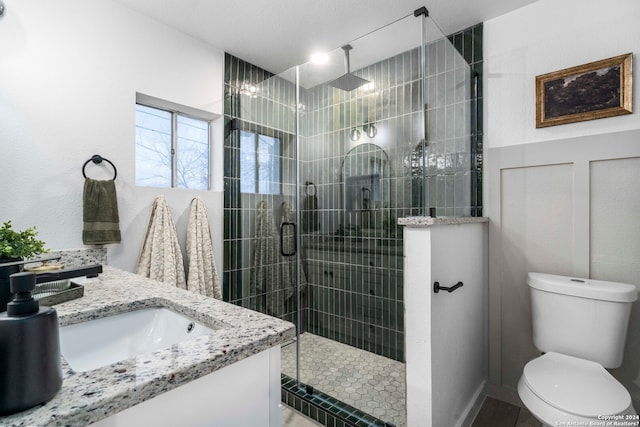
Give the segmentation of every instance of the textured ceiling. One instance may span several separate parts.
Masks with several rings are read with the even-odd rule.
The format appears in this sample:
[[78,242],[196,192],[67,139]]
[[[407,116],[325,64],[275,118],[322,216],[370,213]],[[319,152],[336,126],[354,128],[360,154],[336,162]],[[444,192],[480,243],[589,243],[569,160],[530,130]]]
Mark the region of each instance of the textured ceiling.
[[277,74],[297,64],[308,62],[311,52],[332,50],[390,23],[409,15],[422,6],[426,6],[433,20],[444,34],[449,34],[532,3],[537,0],[432,0],[427,4],[422,0],[226,0],[113,0],[207,43]]

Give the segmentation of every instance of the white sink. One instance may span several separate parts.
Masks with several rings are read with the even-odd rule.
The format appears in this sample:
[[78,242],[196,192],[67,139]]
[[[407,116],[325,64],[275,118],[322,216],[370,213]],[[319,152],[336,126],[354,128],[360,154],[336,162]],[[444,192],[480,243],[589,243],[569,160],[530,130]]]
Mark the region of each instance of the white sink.
[[60,328],[60,337],[61,353],[74,371],[79,372],[85,372],[115,363],[119,361],[172,346],[174,344],[201,336],[213,334],[214,330],[162,306],[123,313],[63,327]]

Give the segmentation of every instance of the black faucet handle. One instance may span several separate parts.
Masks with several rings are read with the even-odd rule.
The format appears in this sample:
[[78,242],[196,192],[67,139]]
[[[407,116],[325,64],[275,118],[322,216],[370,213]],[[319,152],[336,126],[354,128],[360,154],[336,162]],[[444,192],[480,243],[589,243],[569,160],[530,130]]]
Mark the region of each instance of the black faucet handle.
[[79,277],[97,277],[103,270],[101,264],[93,264],[77,267],[72,267],[52,272],[46,272],[37,274],[36,281],[38,283],[42,283],[50,281],[69,279]]

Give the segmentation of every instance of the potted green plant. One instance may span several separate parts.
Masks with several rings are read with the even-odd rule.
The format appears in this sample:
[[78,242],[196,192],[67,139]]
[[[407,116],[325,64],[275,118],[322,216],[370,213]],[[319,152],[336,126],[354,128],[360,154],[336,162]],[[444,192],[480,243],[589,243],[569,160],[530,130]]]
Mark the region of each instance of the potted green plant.
[[31,256],[43,253],[48,252],[43,241],[37,239],[37,231],[35,227],[30,227],[22,231],[17,231],[12,228],[11,221],[6,221],[0,228],[0,312],[6,311],[7,304],[11,299],[10,287],[9,283],[10,275],[21,271],[22,265],[15,263]]
[[37,238],[38,233],[35,227],[30,227],[22,231],[17,231],[12,228],[11,221],[6,221],[0,228],[0,263],[20,259],[29,258],[35,255],[48,252],[48,249],[45,248],[45,243]]

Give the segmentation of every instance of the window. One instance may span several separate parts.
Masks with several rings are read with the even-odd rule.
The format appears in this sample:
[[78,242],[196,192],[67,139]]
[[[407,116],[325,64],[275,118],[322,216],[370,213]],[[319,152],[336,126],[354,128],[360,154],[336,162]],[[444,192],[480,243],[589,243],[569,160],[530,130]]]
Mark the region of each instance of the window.
[[248,131],[240,131],[240,189],[242,193],[276,194],[280,194],[280,139],[278,138]]
[[136,185],[168,188],[172,187],[205,190],[210,188],[210,120],[198,118],[173,109],[165,109],[142,104],[138,101],[136,105]]

